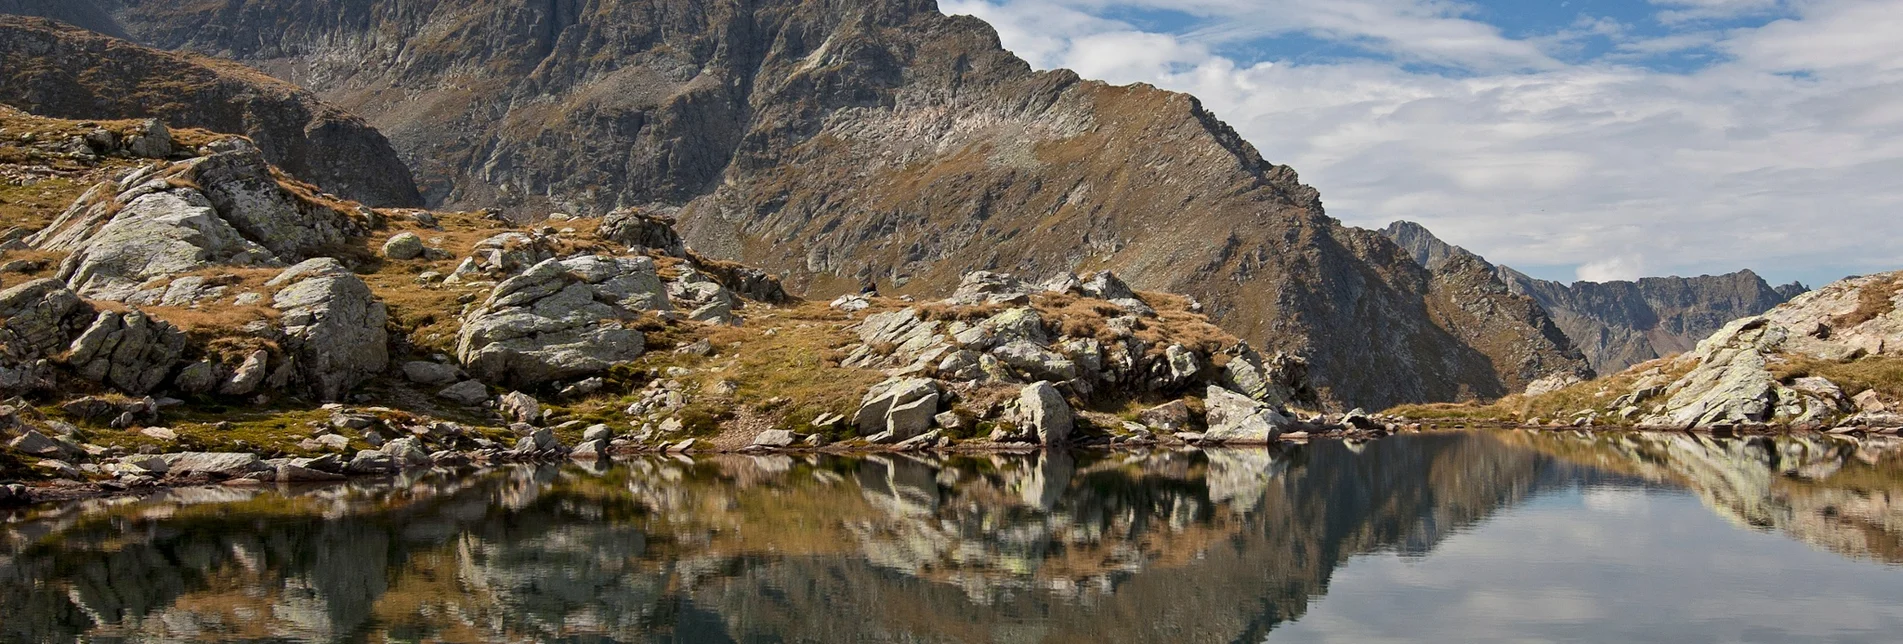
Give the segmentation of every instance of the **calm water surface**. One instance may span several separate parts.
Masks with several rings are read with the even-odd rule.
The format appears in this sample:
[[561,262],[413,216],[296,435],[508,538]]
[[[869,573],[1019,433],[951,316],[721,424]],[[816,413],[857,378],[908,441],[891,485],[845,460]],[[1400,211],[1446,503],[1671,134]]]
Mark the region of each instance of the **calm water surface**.
[[1250,642],[1263,641],[1898,641],[1903,626],[1903,443],[1832,438],[1724,440],[1680,435],[1582,435],[1474,432],[1401,436],[1365,444],[1331,442],[1264,450],[957,457],[769,457],[648,458],[601,466],[521,466],[472,477],[423,472],[398,480],[287,490],[185,489],[153,499],[98,501],[17,511],[0,523],[0,641]]

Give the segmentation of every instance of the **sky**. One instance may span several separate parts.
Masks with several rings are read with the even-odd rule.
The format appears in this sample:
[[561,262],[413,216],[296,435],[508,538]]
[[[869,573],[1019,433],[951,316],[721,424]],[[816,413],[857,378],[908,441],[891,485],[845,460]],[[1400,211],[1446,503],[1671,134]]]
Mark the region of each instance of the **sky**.
[[1903,269],[1903,19],[1903,0],[940,0],[945,13],[974,15],[994,25],[1006,47],[1039,69],[1063,68],[1116,84],[1141,82],[1196,95],[1273,162],[1290,165],[1320,192],[1329,214],[1351,225],[1376,228],[1401,218],[1422,223],[1447,241],[1542,278],[1565,281],[1724,273],[1749,267],[1775,283],[1799,280],[1814,286],[1849,275]]

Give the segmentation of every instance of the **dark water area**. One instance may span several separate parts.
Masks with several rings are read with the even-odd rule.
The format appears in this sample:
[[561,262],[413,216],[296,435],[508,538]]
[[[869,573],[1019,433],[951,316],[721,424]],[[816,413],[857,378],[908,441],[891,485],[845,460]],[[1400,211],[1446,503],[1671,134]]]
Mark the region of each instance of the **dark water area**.
[[1491,641],[1898,641],[1903,627],[1903,442],[1822,437],[1724,439],[1678,434],[1565,434],[1466,432],[1403,435],[1366,443],[1320,442],[1268,450],[1093,452],[935,457],[914,455],[649,457],[597,465],[522,465],[471,475],[424,471],[398,479],[287,489],[192,488],[143,499],[107,499],[15,510],[0,523],[0,641],[1022,642]]

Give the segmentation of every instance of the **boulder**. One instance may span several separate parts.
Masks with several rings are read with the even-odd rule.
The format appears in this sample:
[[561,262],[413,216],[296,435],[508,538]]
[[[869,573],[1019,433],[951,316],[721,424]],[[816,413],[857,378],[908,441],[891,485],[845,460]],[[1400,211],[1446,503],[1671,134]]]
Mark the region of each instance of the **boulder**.
[[219,393],[225,395],[242,396],[254,393],[264,382],[268,374],[269,352],[260,348],[250,353],[222,384],[219,388]]
[[349,390],[381,371],[388,365],[387,311],[385,305],[375,297],[368,285],[333,258],[321,257],[292,266],[270,282],[274,285],[287,284],[274,297],[272,306],[280,311],[286,345],[298,373],[320,401],[340,401]]
[[325,482],[342,480],[346,477],[340,474],[324,471],[287,462],[276,464],[275,469],[275,480],[279,482],[292,483]]
[[890,414],[895,407],[904,407],[930,396],[934,410],[925,415],[925,422],[928,427],[931,415],[936,413],[935,405],[941,394],[937,381],[921,378],[893,378],[875,385],[869,389],[853,418],[853,422],[860,435],[869,435],[888,430]]
[[436,395],[441,398],[466,406],[476,406],[489,399],[488,388],[479,381],[469,380],[450,385],[438,391]]
[[405,376],[409,381],[420,385],[431,386],[442,386],[456,381],[460,376],[460,370],[453,365],[429,361],[408,361],[403,364],[402,369]]
[[1888,406],[1877,392],[1873,390],[1867,390],[1858,394],[1852,399],[1858,410],[1865,412],[1880,413],[1888,411]]
[[430,466],[434,462],[427,451],[420,446],[415,438],[395,438],[383,444],[379,449],[381,453],[389,457],[393,463],[405,469]]
[[174,476],[184,476],[194,474],[202,474],[224,478],[237,477],[267,469],[257,454],[245,453],[186,452],[185,453],[167,454],[161,456],[165,461],[168,473]]
[[66,446],[60,442],[45,435],[36,430],[29,429],[7,443],[9,447],[22,453],[37,456],[53,456],[63,454],[66,450]]
[[975,271],[964,275],[959,286],[945,302],[958,305],[1004,304],[1022,304],[1029,301],[1027,286],[1018,278],[1009,274],[986,271]]
[[415,259],[424,255],[426,248],[421,237],[411,232],[403,232],[389,238],[382,246],[383,255],[389,259],[398,260],[408,260]]
[[549,260],[499,284],[484,305],[465,316],[457,345],[458,360],[479,380],[520,387],[599,374],[620,363],[636,359],[646,350],[643,334],[625,326],[644,310],[666,310],[669,306],[651,258],[584,256],[561,261]]
[[534,397],[519,391],[514,391],[503,395],[499,400],[497,407],[503,414],[505,418],[514,422],[531,423],[538,423],[542,421],[543,410],[540,404]]
[[1160,432],[1171,433],[1185,430],[1188,426],[1190,419],[1190,411],[1186,403],[1181,400],[1175,400],[1170,402],[1144,410],[1137,415],[1137,421],[1149,428]]
[[1100,271],[1086,279],[1078,286],[1078,290],[1088,297],[1110,301],[1129,299],[1133,300],[1137,297],[1134,291],[1125,283],[1109,271]]
[[1213,385],[1207,388],[1205,400],[1207,430],[1202,437],[1204,441],[1222,443],[1265,443],[1276,439],[1293,424],[1293,420],[1267,405],[1246,396]]
[[583,442],[598,441],[605,442],[613,438],[613,433],[609,426],[602,424],[597,424],[586,427],[582,435]]
[[682,258],[687,257],[686,245],[673,227],[674,219],[656,214],[644,213],[634,208],[621,208],[610,212],[602,219],[597,230],[598,237],[627,245],[633,250],[652,250],[669,256]]
[[199,395],[211,393],[221,382],[218,363],[205,359],[187,365],[180,369],[174,379],[174,385],[180,392],[188,394]]
[[1074,362],[1063,355],[1047,349],[1027,340],[1012,340],[991,350],[990,355],[1006,365],[1031,378],[1064,381],[1076,378],[1079,374],[1078,367]]
[[163,383],[183,354],[187,343],[185,334],[166,322],[152,318],[137,310],[123,312],[101,311],[90,326],[71,343],[65,360],[81,377],[110,385],[128,394],[143,395]]
[[361,450],[344,467],[344,472],[357,475],[374,474],[384,474],[394,472],[399,469],[397,461],[384,453],[373,450]]
[[796,442],[796,437],[791,431],[778,429],[762,431],[752,440],[752,445],[776,448],[781,448],[790,446]]
[[886,414],[886,429],[895,439],[904,440],[917,436],[931,429],[934,423],[940,397],[939,393],[931,393],[911,401],[893,405]]
[[149,279],[167,277],[212,265],[275,266],[302,260],[363,232],[362,226],[344,213],[319,203],[301,199],[281,186],[255,149],[243,149],[142,169],[117,182],[97,185],[44,229],[27,239],[37,249],[71,252],[58,277],[87,298],[123,301],[135,295]]
[[609,447],[608,442],[604,440],[588,440],[579,444],[569,452],[569,458],[587,461],[598,460],[607,456]]
[[1021,390],[1018,400],[1018,408],[1023,427],[1034,431],[1040,443],[1046,445],[1058,445],[1067,442],[1074,425],[1073,413],[1068,403],[1060,392],[1049,382],[1040,381],[1026,386]]

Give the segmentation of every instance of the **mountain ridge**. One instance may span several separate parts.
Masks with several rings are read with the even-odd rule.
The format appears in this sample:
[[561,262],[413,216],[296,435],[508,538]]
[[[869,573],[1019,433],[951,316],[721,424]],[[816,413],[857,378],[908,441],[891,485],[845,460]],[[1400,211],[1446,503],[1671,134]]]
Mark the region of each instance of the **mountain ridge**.
[[1692,349],[1698,341],[1735,319],[1760,314],[1808,290],[1799,283],[1773,287],[1748,268],[1722,275],[1648,277],[1630,281],[1593,282],[1580,280],[1569,284],[1534,278],[1505,265],[1495,266],[1464,248],[1446,243],[1420,224],[1404,220],[1394,222],[1381,232],[1407,249],[1416,261],[1432,270],[1467,257],[1485,264],[1510,292],[1533,299],[1584,354],[1597,373],[1610,375],[1636,364]]

